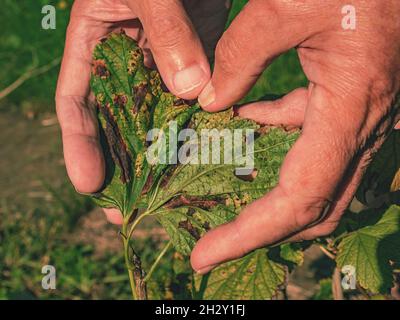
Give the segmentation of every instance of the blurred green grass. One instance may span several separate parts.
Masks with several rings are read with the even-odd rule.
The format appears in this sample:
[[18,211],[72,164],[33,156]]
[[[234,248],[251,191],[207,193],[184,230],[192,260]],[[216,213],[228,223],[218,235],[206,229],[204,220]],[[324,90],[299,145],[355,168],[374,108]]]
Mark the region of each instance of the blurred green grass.
[[[0,90],[9,85],[33,67],[46,65],[54,59],[61,56],[63,51],[65,32],[69,17],[69,13],[73,0],[43,0],[27,1],[3,0],[0,12],[1,29],[0,30]],[[16,90],[7,97],[6,101],[2,101],[3,108],[19,108],[24,101],[34,102],[37,104],[42,104],[44,110],[48,109],[52,110],[57,77],[59,68],[55,67],[46,73],[30,79],[23,84]],[[43,15],[41,12],[43,6],[48,4],[56,6],[56,14],[57,28],[54,30],[45,30],[41,28],[41,22]]]
[[[59,179],[66,182],[57,185],[45,178],[46,172],[41,173],[55,199],[49,206],[28,203],[11,203],[6,201],[0,202],[0,299],[94,299],[98,298],[115,299],[129,298],[130,294],[123,261],[121,254],[107,251],[99,256],[95,254],[95,244],[73,243],[71,239],[78,219],[92,209],[93,205],[84,198],[76,194],[63,171],[59,173]],[[5,88],[28,70],[35,64],[42,66],[62,55],[66,28],[73,0],[45,0],[27,1],[3,0],[0,12],[0,90]],[[17,115],[21,115],[31,108],[40,113],[54,113],[54,96],[59,68],[55,67],[48,72],[37,77],[30,79],[0,102],[0,112],[14,111]],[[256,100],[268,94],[283,94],[297,87],[306,85],[307,81],[302,71],[295,51],[292,50],[279,57],[261,77],[244,101]],[[157,270],[153,281],[150,286],[151,298],[187,298],[188,294],[185,285],[189,271],[188,264],[181,258],[170,253]],[[40,284],[42,276],[41,266],[48,263],[56,265],[58,271],[57,290],[53,291],[42,290]],[[57,9],[57,30],[41,30],[41,7],[47,4],[53,4]],[[148,265],[161,244],[151,238],[140,243],[144,265]],[[230,18],[230,22],[247,1],[234,0]],[[56,151],[61,153],[61,147]]]

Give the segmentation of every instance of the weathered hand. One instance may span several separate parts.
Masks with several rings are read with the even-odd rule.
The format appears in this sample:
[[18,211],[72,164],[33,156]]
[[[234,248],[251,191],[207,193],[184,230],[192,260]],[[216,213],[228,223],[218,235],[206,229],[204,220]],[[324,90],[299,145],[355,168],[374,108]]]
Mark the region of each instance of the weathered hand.
[[356,30],[346,30],[342,25],[343,14],[342,9],[349,1],[289,0],[254,0],[249,2],[222,37],[217,46],[215,68],[210,82],[199,96],[199,100],[205,110],[212,111],[220,110],[242,98],[255,82],[260,74],[275,57],[291,48],[297,48],[303,69],[310,82],[308,89],[298,89],[276,102],[260,102],[238,108],[239,115],[267,124],[303,127],[302,134],[287,156],[281,169],[279,183],[270,193],[246,207],[236,220],[209,232],[200,240],[192,253],[191,262],[194,269],[201,273],[205,273],[222,262],[240,257],[256,248],[283,241],[310,239],[329,234],[335,229],[341,216],[351,200],[373,154],[382,144],[399,119],[400,99],[400,24],[398,20],[400,5],[399,0],[352,0],[356,13]]
[[[148,65],[153,65],[153,57],[168,89],[180,98],[195,99],[210,78],[210,69],[206,54],[211,58],[217,41],[225,25],[228,9],[225,5],[225,0],[188,0],[184,1],[172,0],[75,0],[68,29],[64,56],[58,83],[56,98],[57,112],[62,131],[65,162],[69,177],[77,190],[85,193],[94,192],[101,188],[105,174],[105,167],[103,155],[99,142],[97,119],[89,103],[89,84],[92,52],[95,45],[110,32],[123,28],[132,37],[138,40],[140,45],[145,49],[145,60]],[[115,210],[108,210],[108,218],[114,222],[119,222],[121,217]]]

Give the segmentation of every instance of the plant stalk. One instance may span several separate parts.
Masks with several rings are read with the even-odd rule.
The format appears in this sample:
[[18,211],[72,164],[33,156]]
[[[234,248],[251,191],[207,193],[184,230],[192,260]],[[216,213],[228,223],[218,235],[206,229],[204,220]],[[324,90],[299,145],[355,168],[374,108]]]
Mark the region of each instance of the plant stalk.
[[122,230],[125,262],[128,272],[132,294],[134,300],[147,300],[147,291],[146,284],[144,280],[145,274],[141,267],[141,262],[139,257],[130,245],[130,240],[132,233],[127,236],[128,224],[127,220],[123,222]]

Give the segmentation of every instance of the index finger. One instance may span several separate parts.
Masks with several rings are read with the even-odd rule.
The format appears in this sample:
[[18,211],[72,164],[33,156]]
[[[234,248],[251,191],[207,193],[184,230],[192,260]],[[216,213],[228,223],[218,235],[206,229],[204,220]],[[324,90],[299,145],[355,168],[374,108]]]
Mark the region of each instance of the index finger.
[[232,22],[217,44],[215,55],[215,65],[211,79],[199,95],[199,102],[202,108],[210,112],[219,111],[241,100],[253,86],[261,74],[271,63],[277,57],[284,52],[299,45],[314,32],[316,33],[327,27],[329,20],[325,10],[320,10],[324,4],[310,6],[299,3],[296,8],[295,1],[249,1],[243,9]]
[[210,67],[201,42],[191,21],[187,14],[182,2],[174,0],[144,0],[136,1],[130,0],[126,2],[138,15],[144,28],[155,62],[166,85],[173,94],[185,99],[191,99],[196,98],[210,77]]
[[83,22],[78,24],[70,24],[67,33],[66,45],[63,58],[57,86],[56,99],[56,109],[62,132],[63,147],[65,162],[68,174],[74,186],[80,192],[87,193],[94,192],[100,189],[103,183],[105,175],[105,166],[104,159],[99,140],[99,133],[97,119],[94,111],[88,104],[90,73],[91,67],[90,56],[91,54],[90,45],[79,41],[79,34],[90,32]]

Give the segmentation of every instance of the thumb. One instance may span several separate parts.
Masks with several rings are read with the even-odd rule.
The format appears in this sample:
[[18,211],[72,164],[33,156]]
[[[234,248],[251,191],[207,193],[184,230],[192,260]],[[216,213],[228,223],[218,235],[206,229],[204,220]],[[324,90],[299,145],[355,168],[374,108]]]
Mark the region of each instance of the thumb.
[[260,75],[275,57],[288,50],[297,46],[310,36],[310,30],[317,32],[325,20],[317,21],[326,17],[322,13],[313,20],[314,28],[310,28],[310,23],[306,9],[291,5],[292,1],[254,1],[248,3],[235,19],[223,35],[217,45],[215,57],[215,65],[211,81],[205,87],[199,97],[199,103],[206,110],[212,112],[218,111],[239,101],[250,89],[255,83]]
[[[244,242],[248,241],[240,231],[240,223],[238,218],[237,220],[210,231],[201,239],[192,252],[191,261],[193,268],[200,273],[205,273],[227,258],[236,258],[242,255],[246,250]],[[261,124],[290,126],[293,127],[302,127],[304,120],[304,116],[308,100],[308,90],[304,88],[298,88],[280,99],[273,101],[263,101],[253,103],[239,107],[236,111],[237,115],[243,118],[251,119]],[[273,208],[271,199],[278,198],[276,194],[282,194],[278,187],[268,195],[251,205],[257,209],[257,203],[263,202],[258,208]],[[246,225],[247,217],[242,213],[242,219]],[[232,245],[239,240],[241,245]],[[259,218],[264,213],[260,212],[258,219],[263,220]],[[274,221],[274,227],[277,227],[277,221]],[[250,234],[255,235],[253,230]],[[247,207],[247,211],[252,210]],[[285,227],[280,229],[285,230]]]
[[142,24],[154,59],[164,81],[169,90],[174,94],[185,99],[195,99],[210,78],[210,69],[208,61],[199,38],[181,2],[174,0],[128,0],[128,4],[133,11],[137,13]]
[[[314,87],[307,104],[307,117],[303,124],[302,134],[288,153],[281,167],[277,186],[263,197],[251,203],[242,210],[235,220],[207,232],[197,243],[191,254],[191,262],[193,269],[202,274],[206,273],[221,263],[238,258],[255,249],[277,243],[299,233],[305,228],[319,221],[331,213],[331,203],[336,197],[337,189],[343,180],[343,175],[356,153],[356,146],[348,140],[355,135],[358,128],[354,128],[352,122],[343,122],[339,131],[334,121],[336,112],[343,110],[347,103],[340,103],[340,107],[334,108],[341,101],[341,97],[333,99],[322,87]],[[290,100],[287,105],[280,107],[284,110],[290,108]],[[355,103],[352,109],[360,110],[359,105]],[[335,132],[334,137],[330,132]]]

